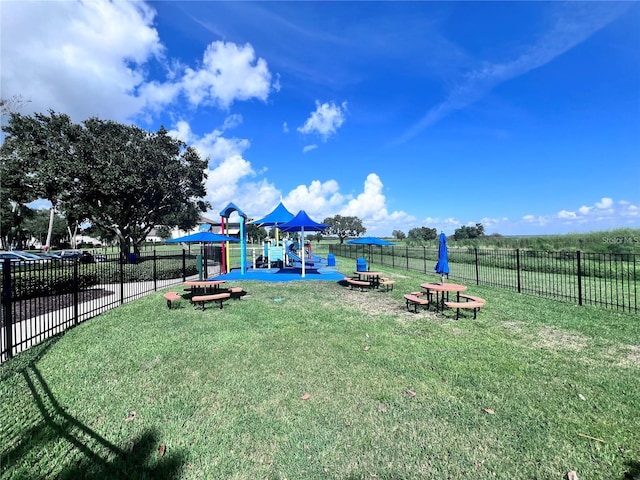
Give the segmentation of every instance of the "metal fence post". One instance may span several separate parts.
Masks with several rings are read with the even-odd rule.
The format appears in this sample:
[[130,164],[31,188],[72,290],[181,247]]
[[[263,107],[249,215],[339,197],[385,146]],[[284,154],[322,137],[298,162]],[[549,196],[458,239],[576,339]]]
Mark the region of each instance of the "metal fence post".
[[520,254],[520,250],[518,247],[516,250],[516,257],[517,277],[517,292],[521,294],[521,271]]
[[7,358],[13,358],[13,336],[12,297],[11,259],[4,259],[3,264],[2,300],[3,315],[5,339]]
[[479,285],[479,266],[478,251],[477,247],[474,247],[475,265],[476,280],[476,284]]
[[582,287],[581,256],[581,252],[578,250],[576,253],[577,262],[578,290],[578,302],[581,307],[582,305]]
[[153,285],[154,291],[157,291],[157,259],[156,250],[154,247],[153,252]]
[[125,257],[123,253],[121,251],[120,258],[120,268],[119,272],[120,288],[120,304],[122,305],[124,302],[124,267]]
[[423,246],[423,257],[424,271],[425,275],[427,272],[427,268],[426,251],[426,246]]
[[182,272],[183,282],[186,281],[186,253],[184,249],[182,251]]
[[77,326],[79,322],[78,307],[79,302],[78,299],[79,286],[78,271],[79,258],[75,258],[73,262],[73,317],[74,325]]
[[406,247],[406,269],[408,272],[409,268],[409,250],[407,245]]

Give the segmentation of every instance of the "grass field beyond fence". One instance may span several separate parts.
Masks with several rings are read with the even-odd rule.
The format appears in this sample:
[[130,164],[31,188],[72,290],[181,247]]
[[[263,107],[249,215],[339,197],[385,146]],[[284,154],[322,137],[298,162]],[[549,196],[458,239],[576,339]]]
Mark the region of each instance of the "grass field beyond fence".
[[[574,469],[581,479],[640,479],[640,323],[637,316],[534,297],[494,288],[470,285],[469,292],[488,300],[477,319],[407,312],[401,295],[436,277],[382,269],[397,282],[393,292],[357,292],[332,282],[241,283],[249,295],[220,309],[197,310],[184,301],[180,309],[168,310],[160,292],[105,313],[0,365],[0,479],[60,478],[195,479],[560,479]],[[352,260],[341,258],[340,268],[349,274]]]

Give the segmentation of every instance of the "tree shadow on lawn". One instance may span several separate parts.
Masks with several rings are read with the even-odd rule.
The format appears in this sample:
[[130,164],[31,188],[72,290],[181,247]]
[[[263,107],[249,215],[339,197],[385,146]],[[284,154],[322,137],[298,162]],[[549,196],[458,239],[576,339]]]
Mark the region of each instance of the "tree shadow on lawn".
[[621,480],[633,480],[640,479],[640,461],[635,461],[631,460],[625,463],[630,468],[625,473]]
[[[91,478],[164,479],[178,479],[187,457],[182,450],[167,452],[161,446],[158,432],[154,429],[147,429],[137,438],[133,439],[126,448],[118,447],[65,411],[54,396],[35,364],[55,342],[55,340],[18,355],[16,364],[2,372],[2,380],[19,375],[29,389],[35,408],[20,412],[12,418],[2,418],[3,423],[22,422],[12,431],[14,438],[9,447],[0,450],[0,472],[8,473],[11,478],[34,478],[36,471],[32,471],[34,459],[41,465],[34,466],[39,474],[50,475],[52,468],[61,462],[65,463],[54,477],[65,480]],[[59,449],[59,463],[51,458],[51,453]]]

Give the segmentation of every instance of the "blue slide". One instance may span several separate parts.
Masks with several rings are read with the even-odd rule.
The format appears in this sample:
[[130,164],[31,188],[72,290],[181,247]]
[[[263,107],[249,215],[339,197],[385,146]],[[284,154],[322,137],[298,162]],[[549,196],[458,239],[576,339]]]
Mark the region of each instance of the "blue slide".
[[[292,260],[295,263],[299,263],[301,266],[302,262],[302,259],[296,254],[293,251],[289,250],[288,252],[287,250],[287,255],[291,261]],[[305,266],[314,267],[316,266],[315,263],[309,260],[305,260]]]

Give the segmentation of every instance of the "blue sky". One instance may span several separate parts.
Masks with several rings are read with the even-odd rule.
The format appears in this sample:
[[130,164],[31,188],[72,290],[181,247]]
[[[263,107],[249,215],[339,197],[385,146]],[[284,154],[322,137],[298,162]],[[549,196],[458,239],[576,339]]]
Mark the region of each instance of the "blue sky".
[[459,226],[482,222],[487,233],[537,235],[640,226],[640,4],[636,2],[158,2],[31,2],[5,1],[1,3],[1,98],[18,95],[27,100],[20,113],[52,110],[69,114],[77,122],[92,116],[137,124],[152,131],[162,125],[209,157],[207,188],[213,218],[231,201],[253,218],[266,214],[281,200],[294,213],[303,208],[316,221],[338,214],[358,216],[372,236],[424,226],[451,234]]

